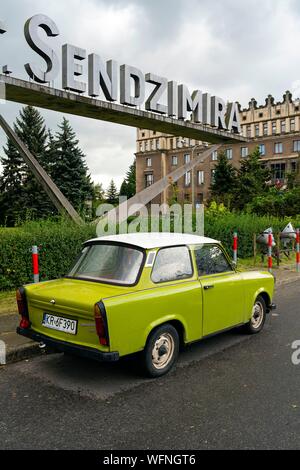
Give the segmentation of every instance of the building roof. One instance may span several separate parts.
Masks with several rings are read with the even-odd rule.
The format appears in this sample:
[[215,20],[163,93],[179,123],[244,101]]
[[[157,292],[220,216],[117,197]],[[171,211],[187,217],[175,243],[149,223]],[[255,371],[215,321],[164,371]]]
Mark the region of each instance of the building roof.
[[219,243],[215,240],[210,238],[190,234],[174,233],[168,233],[134,233],[115,235],[105,236],[89,240],[89,242],[102,241],[115,242],[124,243],[140,247],[141,248],[148,249],[164,247],[168,246],[187,245],[194,245],[214,243]]

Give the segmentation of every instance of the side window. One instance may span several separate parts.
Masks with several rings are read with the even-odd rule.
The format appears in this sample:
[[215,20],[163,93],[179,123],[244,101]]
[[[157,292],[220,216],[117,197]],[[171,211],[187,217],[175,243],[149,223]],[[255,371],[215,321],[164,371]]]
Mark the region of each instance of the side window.
[[224,253],[222,251],[219,246],[213,245],[203,245],[202,247],[196,248],[195,253],[197,267],[199,276],[209,275],[214,274],[232,271],[232,268],[225,257]]
[[157,253],[151,277],[153,282],[157,283],[170,281],[188,278],[192,276],[193,272],[190,255],[188,248],[184,246],[179,247],[173,247],[160,249]]

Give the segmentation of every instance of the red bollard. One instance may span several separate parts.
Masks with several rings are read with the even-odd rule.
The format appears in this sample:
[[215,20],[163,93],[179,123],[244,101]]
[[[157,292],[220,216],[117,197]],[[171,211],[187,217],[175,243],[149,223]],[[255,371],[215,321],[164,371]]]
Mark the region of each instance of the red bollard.
[[236,266],[237,265],[238,255],[238,236],[237,232],[234,232],[233,239],[233,262]]
[[39,273],[38,254],[38,247],[36,246],[32,246],[32,257],[33,273],[33,277],[34,283],[38,283],[39,281]]
[[300,229],[297,229],[296,232],[296,271],[299,272],[300,272]]
[[271,231],[268,236],[268,271],[271,272],[272,272],[273,263],[272,256],[272,251],[273,239],[273,235]]

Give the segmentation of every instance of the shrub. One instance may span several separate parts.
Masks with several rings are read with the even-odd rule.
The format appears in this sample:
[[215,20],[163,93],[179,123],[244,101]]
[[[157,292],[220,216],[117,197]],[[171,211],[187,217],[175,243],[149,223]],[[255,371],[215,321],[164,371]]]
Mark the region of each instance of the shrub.
[[39,259],[41,280],[46,280],[60,277],[66,274],[70,268],[73,261],[78,254],[82,242],[87,239],[95,236],[95,227],[90,225],[77,226],[69,221],[62,220],[58,222],[45,221],[41,222],[30,222],[19,228],[0,228],[0,290],[12,289],[22,284],[32,282],[32,272],[31,249],[32,245],[38,245],[40,248],[40,254]]

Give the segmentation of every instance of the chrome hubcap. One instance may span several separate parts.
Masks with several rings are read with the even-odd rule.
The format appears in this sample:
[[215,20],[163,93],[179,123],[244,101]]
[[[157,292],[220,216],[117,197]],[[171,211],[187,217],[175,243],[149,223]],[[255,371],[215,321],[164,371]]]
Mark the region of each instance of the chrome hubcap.
[[158,338],[155,342],[152,352],[152,362],[153,366],[157,369],[163,369],[169,364],[172,359],[175,347],[174,340],[172,336],[168,332],[158,337]]
[[264,317],[264,309],[262,304],[258,301],[255,302],[252,313],[251,324],[254,329],[258,329],[261,325]]

